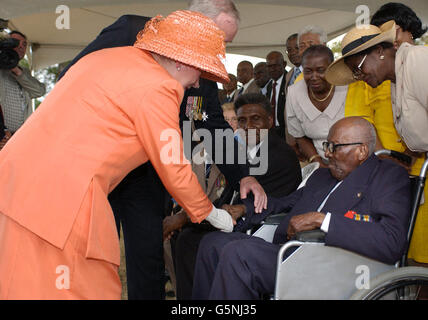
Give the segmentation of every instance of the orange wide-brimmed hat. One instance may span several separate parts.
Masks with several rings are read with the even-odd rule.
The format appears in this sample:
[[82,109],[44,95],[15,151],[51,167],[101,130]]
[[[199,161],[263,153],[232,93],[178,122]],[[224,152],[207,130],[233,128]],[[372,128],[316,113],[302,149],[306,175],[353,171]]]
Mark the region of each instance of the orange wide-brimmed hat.
[[202,72],[201,77],[218,82],[225,83],[229,82],[229,77],[224,65],[225,58],[225,51],[224,32],[217,27],[213,20],[199,13],[185,10],[176,11],[165,17],[158,15],[147,22],[144,29],[138,33],[134,46],[155,53],[198,69]]

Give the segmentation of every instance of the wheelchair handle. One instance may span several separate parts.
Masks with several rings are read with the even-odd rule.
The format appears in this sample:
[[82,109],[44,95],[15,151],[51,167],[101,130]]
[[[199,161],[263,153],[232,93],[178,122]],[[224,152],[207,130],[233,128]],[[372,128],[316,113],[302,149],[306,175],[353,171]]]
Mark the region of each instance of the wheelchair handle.
[[383,155],[389,156],[398,160],[409,165],[412,163],[412,158],[409,156],[403,153],[392,150],[384,149],[380,149],[382,150],[377,150],[375,153],[376,156]]

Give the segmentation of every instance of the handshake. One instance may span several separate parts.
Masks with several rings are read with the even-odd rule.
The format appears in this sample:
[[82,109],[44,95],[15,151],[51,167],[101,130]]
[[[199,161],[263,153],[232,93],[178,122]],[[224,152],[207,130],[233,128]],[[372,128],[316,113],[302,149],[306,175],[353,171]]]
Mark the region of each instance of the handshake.
[[233,227],[236,223],[237,220],[245,214],[245,205],[223,205],[221,210],[213,206],[212,210],[205,220],[218,229],[225,232],[233,232]]
[[[244,205],[223,205],[221,209],[214,207],[206,219],[211,225],[220,230],[226,232],[232,232],[237,220],[244,215],[245,215],[246,209]],[[179,230],[186,224],[190,222],[190,220],[184,210],[180,210],[177,214],[170,216],[165,217],[163,223],[163,239],[170,239],[173,234],[175,230]]]

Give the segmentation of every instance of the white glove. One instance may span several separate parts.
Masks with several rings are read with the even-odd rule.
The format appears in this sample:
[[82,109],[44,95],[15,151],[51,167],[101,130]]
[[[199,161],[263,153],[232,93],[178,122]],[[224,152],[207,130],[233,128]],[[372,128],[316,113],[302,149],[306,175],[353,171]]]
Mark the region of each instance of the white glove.
[[218,209],[214,205],[213,208],[209,215],[207,216],[205,220],[207,221],[216,228],[224,232],[232,232],[233,230],[234,225],[233,224],[233,220],[230,214],[226,211],[222,209]]

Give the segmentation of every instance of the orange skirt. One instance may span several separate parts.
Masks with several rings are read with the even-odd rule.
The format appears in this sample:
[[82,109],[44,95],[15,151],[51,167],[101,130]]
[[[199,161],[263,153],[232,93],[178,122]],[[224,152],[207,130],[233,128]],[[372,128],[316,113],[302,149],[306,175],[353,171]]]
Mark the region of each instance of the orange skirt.
[[63,250],[57,248],[6,216],[0,213],[0,299],[47,299],[51,300],[64,299],[121,299],[121,284],[118,273],[118,266],[102,260],[85,258],[89,228],[89,215],[86,210],[82,210],[78,215]]

